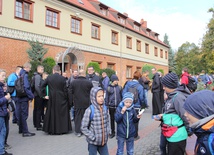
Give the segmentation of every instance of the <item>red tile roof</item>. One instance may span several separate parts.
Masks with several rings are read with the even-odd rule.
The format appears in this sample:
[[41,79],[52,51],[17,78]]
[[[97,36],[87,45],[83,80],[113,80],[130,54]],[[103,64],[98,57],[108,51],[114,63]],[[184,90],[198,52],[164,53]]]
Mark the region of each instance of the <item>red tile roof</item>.
[[[165,44],[165,43],[158,39],[155,39],[155,35],[158,35],[158,33],[151,31],[149,37],[146,33],[147,30],[152,30],[146,27],[140,26],[140,31],[135,30],[134,28],[134,24],[135,22],[137,26],[139,26],[138,22],[137,22],[132,19],[128,17],[126,19],[126,23],[125,25],[120,23],[118,20],[118,15],[119,17],[120,15],[123,19],[126,15],[119,12],[102,3],[97,0],[62,0],[62,1],[67,3],[68,4],[75,6],[81,9],[91,13],[95,15],[105,19],[116,24],[126,28],[139,34],[156,42],[164,46],[169,48],[169,46]],[[100,13],[100,6],[102,6],[103,5],[107,7],[108,7],[108,16],[106,16]],[[83,2],[83,4],[81,3],[79,2]],[[124,16],[121,16],[122,14]],[[145,20],[144,22],[146,22]]]

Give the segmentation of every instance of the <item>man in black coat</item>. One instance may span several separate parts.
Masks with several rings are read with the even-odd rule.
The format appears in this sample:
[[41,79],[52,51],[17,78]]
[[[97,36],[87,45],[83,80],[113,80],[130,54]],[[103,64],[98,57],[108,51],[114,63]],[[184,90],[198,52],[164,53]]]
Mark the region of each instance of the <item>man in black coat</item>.
[[99,77],[99,76],[95,74],[95,71],[93,66],[89,66],[87,69],[87,73],[88,73],[86,77],[86,79],[87,79],[92,82],[93,86],[96,87],[102,87],[102,84],[101,77]]
[[87,79],[86,78],[85,71],[80,69],[78,78],[72,81],[69,87],[69,100],[71,104],[73,100],[74,108],[74,116],[75,132],[78,137],[79,137],[82,135],[80,127],[81,127],[81,123],[85,110],[89,107],[90,103],[90,91],[93,86],[91,82]]
[[53,75],[48,76],[47,78],[42,85],[43,89],[44,88],[48,85],[49,95],[49,100],[48,102],[45,116],[44,121],[43,131],[44,131],[50,134],[62,134],[67,133],[72,130],[71,129],[71,123],[69,113],[68,95],[66,84],[66,79],[62,76],[60,74],[60,67],[61,66],[57,65],[53,67]]
[[161,99],[160,95],[161,87],[160,75],[157,72],[156,68],[153,68],[152,71],[153,75],[154,75],[152,79],[153,79],[152,85],[152,89],[151,90],[153,94],[152,97],[152,114],[155,115],[162,113],[162,104],[164,103],[161,103]]

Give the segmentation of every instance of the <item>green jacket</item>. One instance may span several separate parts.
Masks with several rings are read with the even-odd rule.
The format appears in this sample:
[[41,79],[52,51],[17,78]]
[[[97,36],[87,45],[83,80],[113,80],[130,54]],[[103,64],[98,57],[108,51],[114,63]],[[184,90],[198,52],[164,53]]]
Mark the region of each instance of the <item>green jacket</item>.
[[[170,114],[163,114],[162,120],[163,118],[163,123],[171,126],[180,126],[185,123],[183,121],[179,116],[180,115],[175,114],[172,114],[168,113]],[[167,138],[167,141],[172,142],[177,142],[187,139],[188,136],[185,126],[183,126],[179,128],[178,129],[170,138]]]

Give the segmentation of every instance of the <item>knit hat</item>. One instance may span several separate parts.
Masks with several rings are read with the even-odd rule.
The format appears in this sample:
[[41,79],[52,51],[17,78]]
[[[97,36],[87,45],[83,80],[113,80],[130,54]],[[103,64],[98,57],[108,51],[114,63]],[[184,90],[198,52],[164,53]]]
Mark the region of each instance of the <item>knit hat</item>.
[[134,94],[130,92],[125,92],[127,93],[124,93],[123,97],[123,101],[127,100],[128,99],[133,101],[133,98]]
[[114,74],[113,74],[110,79],[111,79],[112,82],[117,81],[115,80],[119,81],[118,77]]
[[177,88],[178,86],[178,76],[174,73],[173,72],[166,74],[162,79],[162,84],[168,88],[173,89]]
[[192,94],[186,99],[183,107],[187,112],[193,116],[198,119],[202,119],[209,116],[214,114],[214,92],[213,92],[209,90],[203,90],[196,92]]

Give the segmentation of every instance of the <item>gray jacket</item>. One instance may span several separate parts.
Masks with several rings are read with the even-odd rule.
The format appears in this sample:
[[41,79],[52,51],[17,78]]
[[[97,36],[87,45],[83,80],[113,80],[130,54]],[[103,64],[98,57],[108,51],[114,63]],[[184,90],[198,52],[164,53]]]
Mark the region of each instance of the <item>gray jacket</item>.
[[[93,118],[94,119],[90,120],[91,111],[91,107],[87,108],[85,112],[82,120],[81,129],[82,132],[86,137],[87,142],[94,145],[98,145],[101,146],[102,144],[102,138],[103,138],[102,134],[104,131],[104,144],[106,144],[107,143],[109,131],[110,131],[109,116],[107,109],[106,107],[106,110],[103,106],[104,104],[102,105],[103,109],[102,114],[100,110],[100,105],[97,104],[96,99],[96,95],[99,90],[103,90],[102,89],[101,87],[93,87],[91,90],[90,95],[91,103],[94,107],[94,113]],[[103,127],[102,124],[102,117],[103,119]]]
[[166,95],[168,95],[168,99],[166,101],[164,109],[164,113],[166,114],[170,113],[171,114],[178,114],[182,120],[183,120],[186,127],[187,128],[189,128],[189,124],[185,116],[184,115],[185,111],[183,107],[185,101],[187,97],[191,94],[188,88],[184,85],[180,85],[175,91],[168,94]]

